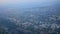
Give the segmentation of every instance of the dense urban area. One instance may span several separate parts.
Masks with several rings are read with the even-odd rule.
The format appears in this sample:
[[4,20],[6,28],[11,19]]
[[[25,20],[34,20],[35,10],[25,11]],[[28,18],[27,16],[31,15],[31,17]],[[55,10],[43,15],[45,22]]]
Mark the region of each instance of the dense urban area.
[[22,9],[18,8],[20,9],[14,8],[5,8],[7,7],[0,8],[0,34],[60,34],[60,7],[56,6],[49,6],[45,7],[39,7],[25,8]]

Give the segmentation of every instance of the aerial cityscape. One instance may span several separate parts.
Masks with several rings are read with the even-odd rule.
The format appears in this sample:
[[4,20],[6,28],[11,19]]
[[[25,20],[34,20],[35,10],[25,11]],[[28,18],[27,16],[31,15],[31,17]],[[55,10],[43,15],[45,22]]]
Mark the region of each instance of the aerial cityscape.
[[0,0],[0,34],[60,34],[60,1],[58,0]]

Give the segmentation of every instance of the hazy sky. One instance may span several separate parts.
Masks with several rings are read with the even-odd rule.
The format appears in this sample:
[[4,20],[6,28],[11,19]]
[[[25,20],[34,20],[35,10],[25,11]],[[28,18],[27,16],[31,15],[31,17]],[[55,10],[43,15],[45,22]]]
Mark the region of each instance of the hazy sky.
[[57,2],[60,1],[60,0],[0,0],[0,4],[7,5],[5,4],[9,5],[8,4],[10,5],[11,4],[15,6],[17,5],[21,7],[26,7],[37,6],[43,6],[41,5],[45,6],[43,5],[49,5],[55,3],[53,2]]
[[2,4],[9,3],[13,3],[11,4],[16,3],[28,3],[39,2],[41,3],[46,2],[50,2],[57,1],[59,0],[0,0],[0,3],[4,3]]

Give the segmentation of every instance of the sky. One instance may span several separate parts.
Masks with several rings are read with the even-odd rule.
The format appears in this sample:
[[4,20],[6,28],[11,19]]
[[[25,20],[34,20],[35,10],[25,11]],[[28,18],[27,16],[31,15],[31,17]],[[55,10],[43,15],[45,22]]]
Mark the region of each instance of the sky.
[[28,7],[33,6],[37,6],[42,5],[40,6],[45,5],[49,5],[54,3],[60,1],[60,0],[0,0],[0,6],[1,4],[4,5],[16,5],[14,6],[18,5],[22,7]]
[[10,4],[22,3],[31,3],[38,2],[43,3],[44,2],[48,2],[59,1],[57,0],[0,0],[0,3],[3,4],[12,3]]

